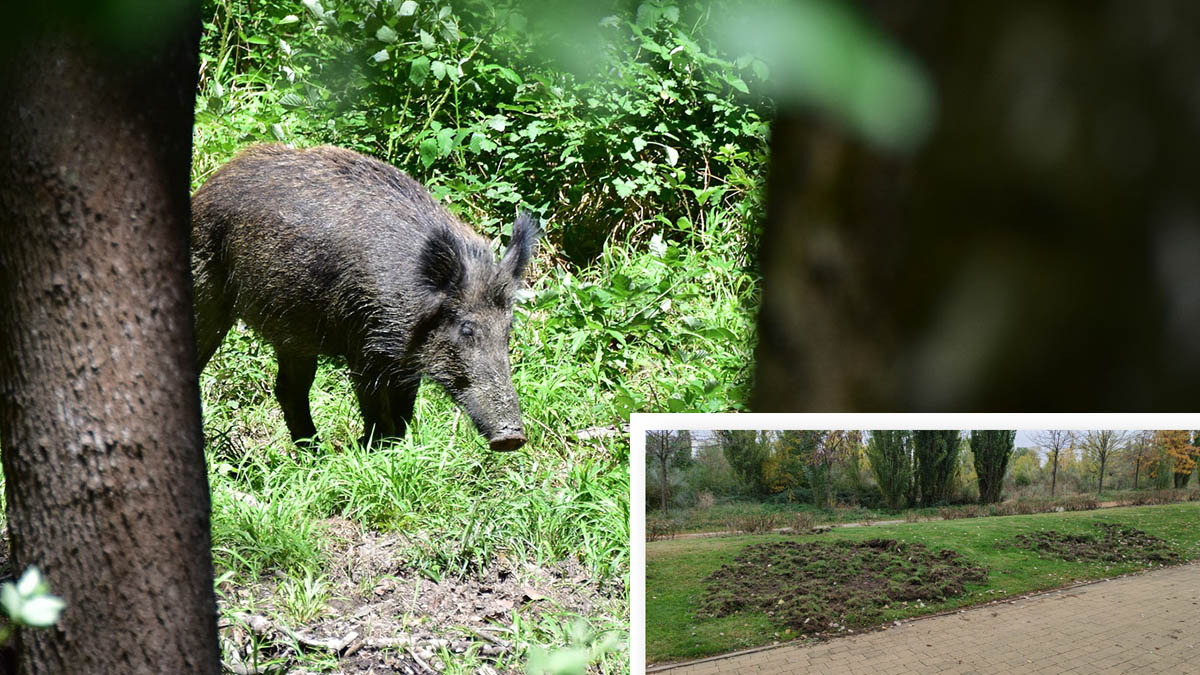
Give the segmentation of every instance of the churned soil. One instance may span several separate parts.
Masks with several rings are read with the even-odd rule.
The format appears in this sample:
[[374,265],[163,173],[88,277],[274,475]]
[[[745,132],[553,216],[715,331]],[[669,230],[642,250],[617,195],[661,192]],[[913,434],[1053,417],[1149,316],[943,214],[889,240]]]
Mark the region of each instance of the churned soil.
[[894,604],[935,602],[965,593],[966,582],[985,582],[988,571],[976,566],[959,553],[948,550],[932,551],[922,544],[883,539],[862,541],[812,542],[774,542],[748,546],[731,562],[707,577],[708,591],[698,612],[702,616],[720,617],[743,611],[761,611],[792,630],[806,634],[830,633],[877,622],[882,611]]
[[[442,656],[471,651],[493,672],[512,671],[520,662],[503,656],[514,654],[511,626],[518,613],[524,621],[538,621],[541,616],[617,617],[624,592],[620,579],[600,581],[575,560],[545,566],[502,559],[488,569],[476,570],[471,576],[433,581],[405,568],[402,535],[371,532],[339,518],[325,522],[330,541],[327,564],[328,601],[319,616],[301,625],[287,625],[282,579],[265,579],[253,587],[226,590],[237,599],[232,604],[252,607],[260,627],[244,620],[227,622],[221,633],[225,651],[246,653],[254,642],[260,657],[281,659],[291,664],[291,673],[304,672],[299,652],[318,652],[337,660],[336,672],[349,674],[386,673],[426,673],[443,668]],[[303,638],[298,646],[295,634]]]
[[1167,564],[1178,562],[1179,556],[1165,540],[1135,528],[1115,523],[1096,523],[1098,532],[1085,534],[1061,533],[1052,529],[1014,537],[1014,546],[1035,551],[1043,557],[1053,557],[1076,562],[1086,562],[1095,561],[1116,563]]

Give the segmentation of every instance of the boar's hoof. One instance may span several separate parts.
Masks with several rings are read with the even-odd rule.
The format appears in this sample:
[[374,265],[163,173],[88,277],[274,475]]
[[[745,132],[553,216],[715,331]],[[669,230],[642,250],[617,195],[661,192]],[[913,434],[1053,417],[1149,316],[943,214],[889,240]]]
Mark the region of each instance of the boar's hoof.
[[509,432],[490,439],[489,444],[491,450],[501,452],[514,451],[520,448],[526,443],[526,439],[522,433],[518,432]]

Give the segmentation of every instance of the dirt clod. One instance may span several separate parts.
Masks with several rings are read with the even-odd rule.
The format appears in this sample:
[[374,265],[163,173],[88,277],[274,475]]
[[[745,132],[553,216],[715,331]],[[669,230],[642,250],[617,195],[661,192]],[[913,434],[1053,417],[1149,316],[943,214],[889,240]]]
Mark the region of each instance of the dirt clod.
[[747,546],[731,564],[724,565],[707,578],[708,593],[699,610],[700,615],[718,617],[749,610],[759,610],[797,632],[808,634],[830,633],[871,623],[892,603],[934,602],[962,594],[966,582],[985,582],[987,570],[972,565],[964,556],[950,550],[931,551],[922,544],[880,539],[857,542],[777,542]]

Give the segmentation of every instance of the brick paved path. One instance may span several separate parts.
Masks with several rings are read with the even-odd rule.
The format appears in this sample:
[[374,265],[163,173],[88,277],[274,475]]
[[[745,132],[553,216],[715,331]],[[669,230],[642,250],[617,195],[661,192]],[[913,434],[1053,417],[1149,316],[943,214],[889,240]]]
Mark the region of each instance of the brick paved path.
[[789,645],[670,669],[667,675],[724,675],[728,673],[848,675],[967,674],[1107,675],[1122,673],[1200,674],[1200,564],[1191,564],[983,607],[949,615],[909,622],[886,630],[841,638],[808,646]]

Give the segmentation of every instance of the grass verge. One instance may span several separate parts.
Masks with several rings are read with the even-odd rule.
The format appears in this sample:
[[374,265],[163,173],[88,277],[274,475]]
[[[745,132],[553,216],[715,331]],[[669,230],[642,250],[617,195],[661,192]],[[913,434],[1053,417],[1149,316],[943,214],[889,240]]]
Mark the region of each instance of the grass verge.
[[[998,598],[1064,586],[1078,581],[1108,578],[1147,568],[1147,563],[1134,558],[1122,561],[1100,560],[1066,560],[1019,547],[1014,540],[1020,535],[1030,536],[1047,530],[1082,536],[1094,536],[1102,522],[1131,526],[1164,540],[1181,562],[1200,558],[1200,531],[1194,526],[1200,519],[1200,502],[1167,505],[1113,508],[1104,510],[896,524],[834,530],[825,534],[804,536],[760,535],[647,542],[646,621],[647,660],[654,664],[702,657],[789,639],[798,633],[761,611],[749,610],[719,617],[704,616],[700,610],[710,591],[707,579],[724,565],[730,565],[747,546],[768,542],[860,542],[872,539],[890,539],[909,544],[922,544],[932,550],[949,549],[988,571],[987,582],[966,582],[964,594],[934,602],[895,603],[880,612],[868,626],[987,602]],[[845,630],[862,629],[865,625],[850,625]]]

